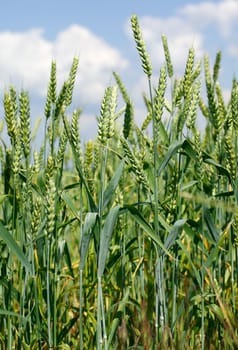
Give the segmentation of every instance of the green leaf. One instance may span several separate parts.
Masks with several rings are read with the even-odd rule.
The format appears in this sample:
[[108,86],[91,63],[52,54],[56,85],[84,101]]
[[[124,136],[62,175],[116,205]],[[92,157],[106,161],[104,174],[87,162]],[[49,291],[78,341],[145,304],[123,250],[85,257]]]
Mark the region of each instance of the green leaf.
[[177,141],[170,145],[166,154],[163,161],[162,162],[158,170],[157,176],[161,176],[160,175],[167,165],[170,160],[173,156],[177,152],[179,148],[181,148],[184,142],[185,141]]
[[204,263],[205,268],[209,268],[215,260],[217,260],[219,255],[219,251],[222,247],[223,244],[226,239],[226,235],[224,234],[222,235],[221,235],[219,239],[216,243],[215,247],[211,250],[211,252],[206,260],[205,265]]
[[7,245],[10,251],[14,254],[15,254],[22,264],[26,269],[29,273],[31,270],[31,266],[29,262],[21,249],[7,229],[6,229],[2,223],[1,221],[0,223],[0,239],[2,239]]
[[24,322],[25,318],[21,315],[19,314],[21,313],[18,313],[6,310],[0,309],[0,315],[14,317],[21,318]]
[[108,255],[109,246],[113,230],[119,213],[120,207],[121,206],[116,206],[110,210],[107,216],[101,233],[100,240],[99,256],[98,263],[98,277],[101,278],[103,274],[105,268],[107,253]]
[[[202,286],[201,277],[198,270],[193,263],[191,259],[190,254],[186,246],[179,240],[177,241],[179,242],[177,242],[180,247],[187,258],[189,263],[191,266],[195,276],[200,288],[200,290],[202,290]],[[186,228],[186,225],[185,226]]]
[[96,212],[97,211],[97,207],[91,194],[87,181],[84,176],[84,174],[79,157],[75,148],[74,142],[72,140],[71,134],[69,128],[69,124],[66,118],[64,116],[63,118],[64,126],[70,143],[73,153],[76,169],[80,178],[85,188],[89,205],[92,212]]
[[211,313],[212,313],[218,318],[221,323],[224,322],[224,316],[221,309],[218,305],[214,304],[210,304],[208,307]]
[[124,167],[124,161],[121,161],[114,175],[109,182],[107,187],[104,192],[103,197],[103,208],[104,208],[108,205],[112,198],[115,193],[116,188],[118,184]]
[[193,181],[189,181],[189,182],[182,185],[180,189],[181,192],[185,191],[189,189],[195,185],[199,183],[198,182],[197,180],[191,180]]
[[169,250],[171,247],[175,242],[178,236],[182,230],[186,222],[186,220],[182,219],[181,220],[177,220],[172,227],[168,236],[164,244],[165,248]]
[[[162,242],[159,237],[158,234],[156,234],[154,230],[149,223],[147,223],[143,216],[141,214],[136,207],[132,206],[125,206],[124,209],[127,209],[132,217],[143,229],[154,242],[155,243],[168,255],[171,256],[171,255]],[[162,220],[164,224],[165,222],[165,221],[159,214],[159,221]],[[170,226],[168,225],[166,225],[166,226],[169,232],[170,229]]]
[[[57,338],[57,342],[59,343],[62,342],[67,335],[70,331],[77,321],[79,316],[77,316],[72,318],[67,322],[69,323],[64,324],[64,326],[60,333],[59,334]],[[63,349],[63,347],[59,347],[62,349]]]
[[124,297],[123,298],[119,303],[118,309],[114,319],[113,320],[110,329],[110,333],[108,339],[108,346],[110,346],[112,342],[114,336],[121,320],[123,318],[123,314],[126,306],[128,302],[129,294],[129,288],[128,288],[125,293]]
[[78,210],[76,209],[74,204],[70,197],[67,195],[65,191],[64,190],[61,194],[61,198],[65,203],[67,206],[72,212],[77,219],[80,220],[78,213]]
[[222,175],[226,176],[230,181],[231,179],[230,174],[228,170],[222,166],[214,160],[211,158],[205,155],[204,154],[203,159],[207,164],[209,164],[215,166],[219,174]]
[[64,255],[65,261],[67,265],[71,276],[74,277],[73,267],[72,265],[70,251],[68,245],[68,244],[66,241],[64,244]]
[[97,217],[98,214],[95,212],[90,212],[86,214],[85,218],[85,222],[83,227],[81,240],[80,245],[80,270],[82,270],[84,269],[85,261],[88,250],[89,243],[91,238],[92,230],[96,223]]
[[196,159],[197,155],[197,153],[195,149],[193,147],[192,143],[188,140],[184,140],[182,146],[183,150],[186,154],[186,155],[190,157],[190,159]]
[[204,211],[204,218],[209,231],[210,235],[212,239],[213,244],[214,243],[218,242],[220,235],[216,228],[212,217],[210,213],[209,209],[206,208]]
[[163,123],[160,122],[159,125],[159,131],[161,139],[162,139],[163,145],[168,145],[169,143],[169,137],[167,132]]

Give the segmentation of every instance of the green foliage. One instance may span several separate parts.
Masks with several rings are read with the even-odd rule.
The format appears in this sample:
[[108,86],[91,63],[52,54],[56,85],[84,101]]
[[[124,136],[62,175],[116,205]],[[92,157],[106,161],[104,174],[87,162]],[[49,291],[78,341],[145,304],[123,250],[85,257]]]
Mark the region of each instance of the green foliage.
[[[2,136],[3,144],[0,150],[1,175],[0,248],[0,349],[7,349],[196,349],[236,349],[238,345],[238,284],[238,210],[237,155],[238,149],[237,126],[237,82],[234,77],[229,102],[225,102],[219,80],[221,53],[217,54],[211,73],[208,56],[204,58],[204,78],[201,74],[201,62],[197,62],[194,48],[189,50],[183,76],[176,79],[166,37],[161,36],[166,60],[157,79],[157,87],[152,85],[152,69],[137,17],[132,15],[131,22],[134,38],[148,83],[148,94],[142,95],[147,111],[141,127],[137,126],[134,111],[134,105],[118,73],[113,73],[117,86],[107,86],[102,100],[98,124],[97,138],[81,145],[80,128],[80,108],[71,113],[66,110],[71,104],[79,59],[74,59],[67,79],[57,93],[56,62],[52,63],[44,113],[45,117],[45,130],[39,151],[34,148],[30,123],[30,96],[25,90],[19,93],[12,87],[5,91],[3,101],[8,141]],[[122,95],[122,105],[118,111],[118,92]],[[206,125],[200,129],[201,114],[205,117]],[[202,85],[206,91],[202,94]]]

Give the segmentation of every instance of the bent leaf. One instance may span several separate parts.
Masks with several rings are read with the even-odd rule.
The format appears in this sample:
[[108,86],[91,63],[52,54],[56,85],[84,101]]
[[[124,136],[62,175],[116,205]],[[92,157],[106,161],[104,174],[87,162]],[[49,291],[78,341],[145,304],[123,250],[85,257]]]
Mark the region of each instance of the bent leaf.
[[99,258],[98,263],[98,277],[102,277],[106,262],[106,259],[113,230],[119,213],[120,207],[121,206],[116,206],[110,210],[106,218],[106,220],[103,228],[101,233],[100,240]]
[[182,219],[178,220],[177,220],[172,227],[168,236],[164,244],[165,248],[169,250],[171,247],[175,242],[179,234],[182,230],[186,222],[186,220]]
[[158,170],[157,176],[161,176],[160,175],[164,169],[167,165],[170,160],[177,151],[180,147],[181,148],[184,142],[185,141],[178,141],[176,142],[175,142],[169,147],[164,159],[161,164]]
[[2,223],[1,221],[0,224],[0,239],[2,239],[6,244],[10,251],[17,256],[17,257],[28,272],[31,271],[31,266],[29,262],[21,249],[12,236]]
[[[148,235],[163,251],[165,253],[171,257],[171,255],[162,242],[159,237],[155,232],[151,225],[146,222],[146,221],[139,211],[133,206],[126,206],[125,209],[127,209],[132,217],[143,229]],[[159,221],[163,218],[160,216],[158,216],[159,220]],[[169,226],[167,225],[166,227],[168,228]]]
[[123,169],[124,165],[124,161],[122,161],[119,165],[114,175],[110,181],[106,189],[105,190],[103,197],[103,208],[104,208],[108,205],[114,194],[117,186],[119,182]]
[[95,212],[88,212],[85,217],[85,221],[84,226],[82,232],[82,236],[80,244],[80,270],[82,270],[84,269],[85,261],[88,249],[89,243],[91,238],[91,234],[92,230],[95,225],[97,217],[98,214]]

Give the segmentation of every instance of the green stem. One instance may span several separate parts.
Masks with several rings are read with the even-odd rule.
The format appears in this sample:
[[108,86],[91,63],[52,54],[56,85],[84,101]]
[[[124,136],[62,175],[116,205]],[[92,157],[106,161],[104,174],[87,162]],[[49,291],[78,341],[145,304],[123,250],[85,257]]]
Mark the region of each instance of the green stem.
[[50,290],[50,240],[51,239],[47,238],[47,266],[46,277],[47,295],[47,320],[48,338],[48,343],[50,349],[53,345],[52,341],[51,326],[51,309]]
[[[97,244],[98,244],[98,257],[99,255],[100,243],[102,227],[103,210],[104,192],[105,182],[105,178],[107,159],[107,144],[105,148],[102,144],[102,154],[101,171],[100,175],[101,175],[100,183],[99,202],[98,217],[99,215],[99,236]],[[102,336],[102,331],[105,338],[106,336],[106,331],[105,320],[103,302],[103,294],[101,284],[101,277],[98,277],[98,291],[97,318],[97,349],[101,349],[103,341]],[[103,322],[103,331],[102,329],[101,322]]]
[[102,337],[101,320],[101,300],[100,295],[101,291],[100,287],[100,277],[98,277],[98,285],[97,302],[97,350],[101,350],[102,348]]
[[41,328],[39,310],[39,305],[37,288],[36,281],[35,261],[34,258],[34,248],[31,240],[31,253],[32,257],[31,262],[32,260],[32,270],[33,288],[35,302],[36,322],[37,341],[38,343],[38,350],[42,349],[41,348],[40,340],[41,336],[40,330]]
[[102,319],[102,332],[104,344],[105,344],[104,347],[105,350],[108,350],[107,343],[107,334],[106,329],[105,314],[103,298],[103,295],[101,283],[101,278],[98,278],[98,280],[100,292],[99,298],[100,298],[101,313]]
[[[205,342],[205,304],[204,300],[205,296],[204,283],[205,275],[204,256],[205,252],[204,239],[204,235],[202,238],[202,249],[201,266],[202,264],[201,271],[201,297],[202,295],[201,302],[202,311],[201,320],[201,350],[204,350]],[[202,206],[202,232],[203,232],[205,228],[204,219],[204,211],[205,209],[203,204]]]
[[[80,268],[79,274],[80,278],[79,283],[80,283],[79,290],[79,300],[80,304],[79,309],[79,317],[80,317],[79,321],[80,339],[80,350],[83,350],[83,272]],[[80,234],[79,251],[80,249],[82,236],[83,228],[83,203],[82,186],[82,182],[80,182],[80,230],[81,236]]]
[[154,112],[153,102],[152,89],[151,79],[149,77],[148,81],[149,85],[149,91],[151,103],[152,115],[152,120],[153,126],[152,124],[153,130],[153,160],[154,164],[153,169],[153,177],[154,203],[154,225],[155,231],[159,236],[159,231],[158,210],[158,191],[157,170],[157,148],[158,146],[157,123]]
[[79,281],[80,285],[79,294],[79,303],[80,301],[79,310],[79,323],[80,341],[80,350],[83,350],[83,272],[81,269],[80,272],[79,277],[80,277]]

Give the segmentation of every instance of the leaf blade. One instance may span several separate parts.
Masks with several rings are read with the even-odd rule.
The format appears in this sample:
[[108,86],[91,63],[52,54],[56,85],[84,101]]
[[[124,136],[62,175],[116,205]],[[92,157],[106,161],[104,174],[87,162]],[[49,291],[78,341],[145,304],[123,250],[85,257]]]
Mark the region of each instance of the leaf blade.
[[0,237],[7,245],[10,251],[12,251],[12,253],[16,255],[19,260],[29,273],[31,270],[31,266],[27,258],[19,246],[10,233],[0,221]]

